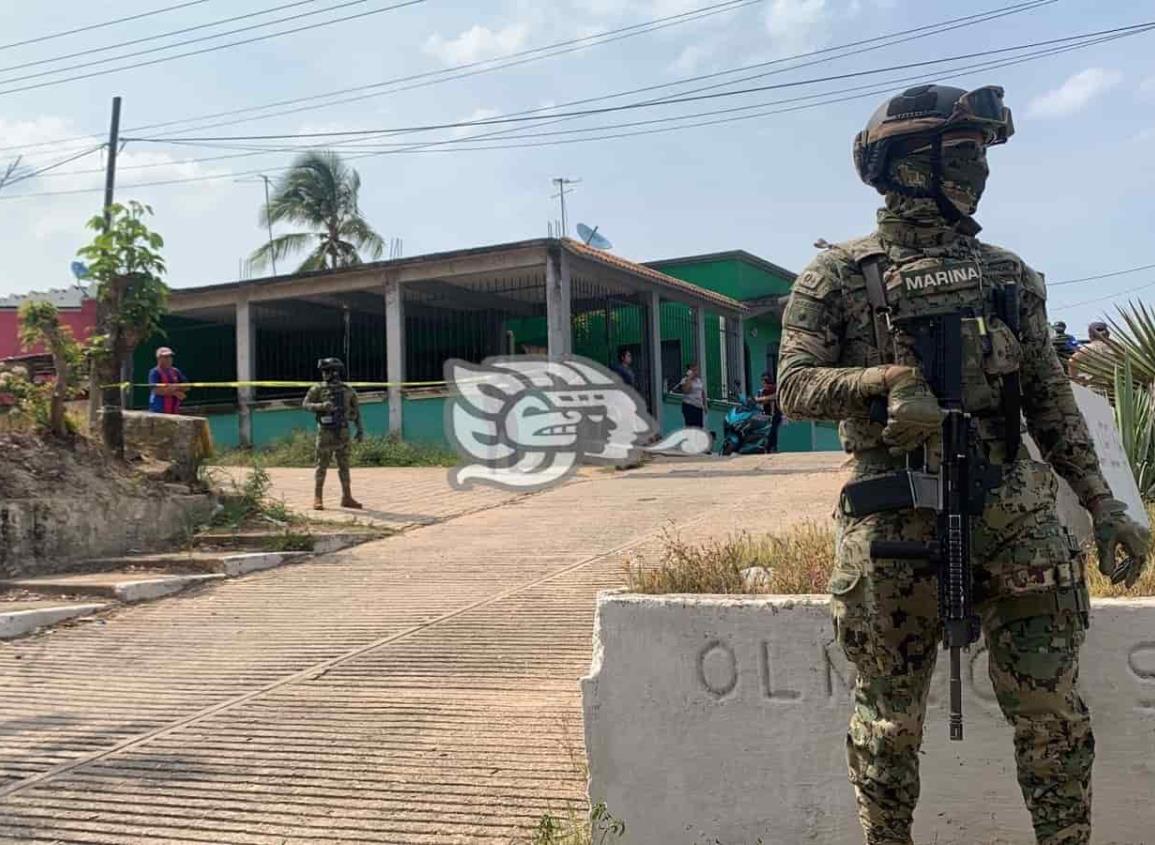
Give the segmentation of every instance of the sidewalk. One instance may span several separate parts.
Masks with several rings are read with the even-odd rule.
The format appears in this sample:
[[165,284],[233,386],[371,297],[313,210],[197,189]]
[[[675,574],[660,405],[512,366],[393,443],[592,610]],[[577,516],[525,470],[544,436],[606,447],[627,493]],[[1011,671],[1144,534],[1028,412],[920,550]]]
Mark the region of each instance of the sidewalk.
[[[841,477],[834,458],[777,456],[692,467],[685,464],[652,465],[631,473],[607,473],[487,508],[470,493],[445,492],[440,512],[464,515],[304,564],[231,581],[188,596],[123,610],[97,623],[81,623],[0,648],[0,841],[134,843],[504,843],[522,841],[544,811],[561,812],[582,798],[579,678],[588,669],[595,592],[620,583],[623,553],[657,554],[662,531],[673,523],[692,539],[828,516]],[[411,508],[398,497],[429,479],[397,483],[394,470],[364,470],[363,488],[399,492],[375,500],[381,512],[434,513],[432,499]],[[290,501],[294,469],[272,473]]]

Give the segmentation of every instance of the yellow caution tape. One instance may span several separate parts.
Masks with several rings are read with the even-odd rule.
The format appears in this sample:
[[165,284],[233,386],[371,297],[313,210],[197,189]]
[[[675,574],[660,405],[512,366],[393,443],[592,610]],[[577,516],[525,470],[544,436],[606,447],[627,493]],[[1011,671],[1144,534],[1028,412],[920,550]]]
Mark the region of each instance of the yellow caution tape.
[[[278,388],[308,388],[322,383],[315,381],[231,381],[229,382],[176,382],[165,384],[136,383],[126,382],[102,385],[100,389],[122,389],[132,387],[153,388],[159,386],[177,386],[187,388],[238,388],[255,387]],[[432,381],[400,382],[342,382],[343,385],[355,388],[426,387],[447,385],[446,380]]]

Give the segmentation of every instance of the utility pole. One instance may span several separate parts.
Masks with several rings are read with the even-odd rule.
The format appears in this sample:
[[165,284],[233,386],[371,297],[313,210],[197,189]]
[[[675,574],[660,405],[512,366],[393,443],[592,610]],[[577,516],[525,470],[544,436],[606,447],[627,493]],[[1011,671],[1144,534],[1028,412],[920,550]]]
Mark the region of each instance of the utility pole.
[[265,196],[265,206],[268,237],[270,248],[270,257],[273,275],[277,276],[275,257],[272,246],[273,240],[272,228],[270,214],[270,180],[268,176],[264,174],[259,174],[264,184]]
[[564,238],[568,236],[568,231],[565,196],[573,191],[568,186],[580,183],[582,179],[570,179],[562,177],[552,179],[553,184],[557,187],[558,191],[552,198],[560,198],[561,220],[561,230],[560,237]]
[[265,200],[265,208],[270,259],[273,276],[277,275],[276,263],[272,248],[273,238],[271,219],[269,215],[270,209],[270,177],[264,174],[259,174],[253,179],[238,179],[233,181],[239,183],[252,182],[258,179],[264,182]]
[[111,225],[111,207],[114,201],[117,156],[119,147],[119,138],[121,103],[121,97],[117,96],[113,98],[107,157],[105,190],[104,201],[104,216],[106,233]]
[[[90,390],[101,396],[101,430],[104,446],[118,457],[124,458],[123,391],[121,385],[101,385],[102,367],[95,367],[96,372]],[[111,207],[114,201],[117,155],[119,148],[119,137],[121,106],[121,96],[113,97],[107,156],[104,202],[104,230],[106,234],[111,230],[112,220]],[[109,324],[119,316],[108,312],[109,307],[118,311],[125,291],[117,290],[112,293],[112,303],[98,303],[99,325],[107,332]],[[112,332],[113,348],[109,351],[115,362],[118,356],[119,332]],[[124,361],[115,376],[124,381]]]

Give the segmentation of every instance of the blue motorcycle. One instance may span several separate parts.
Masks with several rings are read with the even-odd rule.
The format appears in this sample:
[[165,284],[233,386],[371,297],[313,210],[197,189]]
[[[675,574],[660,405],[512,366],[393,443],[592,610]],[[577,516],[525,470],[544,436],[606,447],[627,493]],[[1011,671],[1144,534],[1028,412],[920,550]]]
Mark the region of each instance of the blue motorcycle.
[[772,430],[772,418],[764,412],[751,396],[743,396],[738,404],[729,411],[724,419],[723,440],[721,451],[722,455],[741,454],[764,454],[769,452],[770,441]]

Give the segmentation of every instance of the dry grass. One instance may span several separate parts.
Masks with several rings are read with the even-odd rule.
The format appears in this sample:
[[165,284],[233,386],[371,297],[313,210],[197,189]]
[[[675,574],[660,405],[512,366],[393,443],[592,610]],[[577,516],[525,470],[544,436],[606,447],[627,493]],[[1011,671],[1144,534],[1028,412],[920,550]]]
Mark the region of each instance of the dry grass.
[[[1087,550],[1086,558],[1088,583],[1092,596],[1106,598],[1155,596],[1155,554],[1149,554],[1147,567],[1139,580],[1133,588],[1129,590],[1121,586],[1112,585],[1107,577],[1103,576],[1098,569],[1098,557],[1093,545]],[[1155,503],[1147,503],[1147,510],[1153,526],[1155,526]]]
[[[666,533],[660,561],[656,566],[635,558],[626,562],[627,586],[631,591],[646,594],[809,594],[825,592],[834,562],[834,532],[832,526],[806,521],[777,534],[740,534],[700,545],[689,544],[675,533]],[[1095,549],[1087,549],[1087,567],[1090,592],[1093,597],[1155,597],[1155,553],[1151,556],[1141,579],[1131,590],[1112,585],[1098,570]],[[742,572],[752,567],[768,569],[768,577],[747,578]],[[1155,525],[1155,507],[1149,508]]]
[[[654,567],[639,560],[627,561],[626,568],[629,588],[635,592],[653,594],[684,593],[737,594],[763,593],[784,594],[819,593],[825,592],[834,560],[834,533],[831,526],[805,521],[780,534],[738,534],[717,542],[694,546],[672,533],[666,533],[661,563]],[[743,571],[753,566],[768,570],[769,576],[751,580],[744,576]]]

